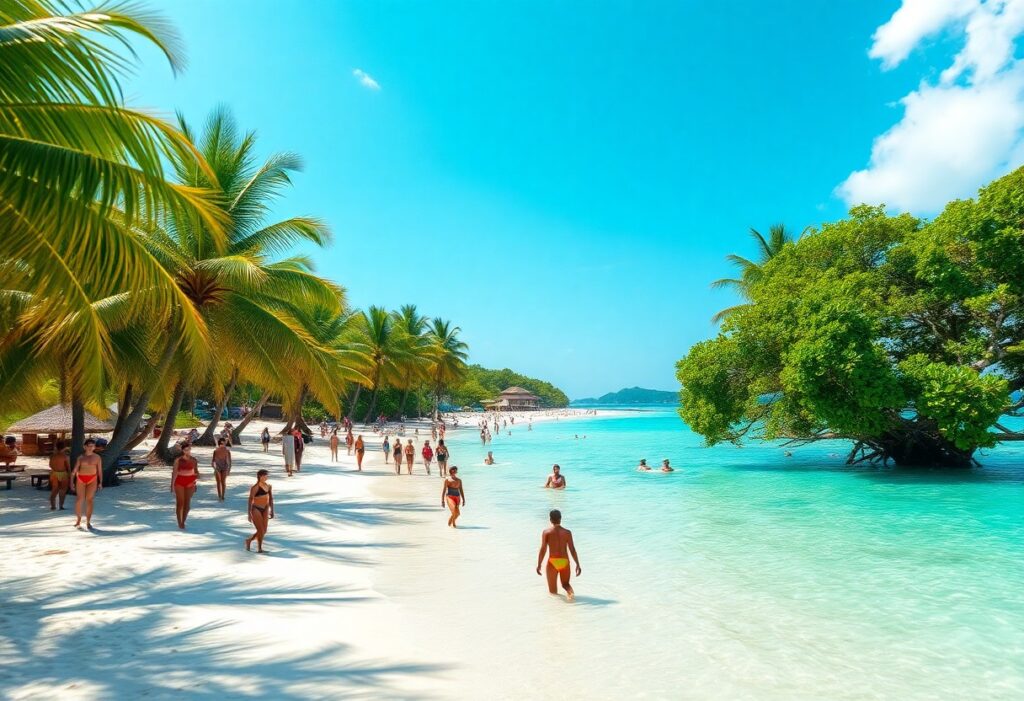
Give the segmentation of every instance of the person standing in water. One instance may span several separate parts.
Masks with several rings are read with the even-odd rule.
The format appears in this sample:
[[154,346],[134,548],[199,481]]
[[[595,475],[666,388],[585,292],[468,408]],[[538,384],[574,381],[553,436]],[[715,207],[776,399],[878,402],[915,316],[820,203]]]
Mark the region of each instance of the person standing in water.
[[64,510],[65,499],[69,489],[71,468],[69,458],[63,441],[57,441],[55,452],[49,457],[50,477],[50,510],[56,510],[59,496],[59,510]]
[[356,455],[358,472],[362,470],[362,463],[365,451],[365,447],[362,435],[360,434],[356,439],[354,444]]
[[487,455],[484,460],[484,465],[493,465],[495,462],[492,451],[488,451]]
[[224,501],[226,493],[226,480],[231,471],[232,463],[231,450],[227,447],[225,438],[220,438],[212,456],[212,466],[215,476],[218,498],[220,501]]
[[269,452],[269,445],[271,441],[271,436],[268,428],[265,426],[261,434],[261,441],[264,453]]
[[191,454],[191,444],[185,443],[182,447],[182,454],[175,459],[172,470],[170,491],[175,495],[176,503],[176,516],[179,529],[185,529],[187,519],[190,509],[191,500],[196,490],[197,480],[201,477],[198,468],[198,462]]
[[329,441],[331,457],[331,462],[338,462],[338,453],[339,439],[337,433],[337,429],[334,429],[331,434]]
[[439,439],[435,455],[438,465],[440,476],[445,477],[448,473],[447,463],[449,458],[449,452],[445,444],[444,439]]
[[552,474],[547,479],[545,486],[545,488],[560,489],[566,489],[566,482],[565,477],[560,474],[560,465],[554,464],[552,470]]
[[407,468],[407,473],[411,475],[414,459],[415,450],[412,438],[408,439],[407,445],[406,445],[404,450]]
[[400,475],[400,472],[402,463],[403,447],[400,439],[396,437],[393,449],[393,460],[394,462],[396,475]]
[[549,594],[557,594],[557,582],[559,578],[569,601],[573,601],[575,597],[573,589],[570,584],[570,554],[576,563],[575,570],[576,576],[581,576],[581,568],[578,555],[575,548],[571,531],[562,527],[561,522],[562,516],[560,510],[552,510],[549,515],[552,526],[542,532],[542,540],[538,556],[536,572],[540,576],[546,553],[548,557],[546,571]]
[[84,441],[84,452],[77,460],[70,479],[76,486],[76,501],[75,505],[76,519],[75,528],[80,527],[83,503],[85,507],[87,524],[86,528],[91,529],[91,518],[93,513],[95,493],[102,488],[102,461],[99,455],[95,454],[96,441],[90,438]]
[[434,452],[430,445],[430,440],[425,440],[421,452],[427,475],[430,475],[431,464],[434,456]]
[[456,527],[456,521],[461,513],[461,507],[465,506],[465,500],[464,489],[462,481],[457,475],[458,470],[457,466],[452,466],[449,471],[449,475],[444,480],[441,493],[441,504],[442,508],[447,505],[451,513],[447,525],[454,528]]
[[267,480],[269,472],[265,469],[257,471],[257,482],[250,489],[248,501],[248,521],[254,525],[255,533],[245,540],[246,551],[250,550],[251,542],[256,539],[258,546],[258,552],[262,553],[264,538],[267,532],[269,519],[274,518],[274,509],[272,489]]

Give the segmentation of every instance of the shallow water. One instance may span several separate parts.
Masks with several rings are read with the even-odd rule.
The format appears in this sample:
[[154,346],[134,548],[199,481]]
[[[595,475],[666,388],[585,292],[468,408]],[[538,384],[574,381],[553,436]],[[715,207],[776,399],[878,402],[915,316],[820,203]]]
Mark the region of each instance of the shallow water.
[[[845,467],[846,443],[823,444],[797,449],[789,459],[775,446],[706,448],[670,411],[648,411],[621,418],[575,419],[515,427],[484,447],[471,429],[450,436],[452,458],[466,482],[468,506],[458,536],[442,527],[425,535],[427,547],[406,552],[379,586],[414,609],[456,606],[463,634],[421,637],[425,646],[444,641],[446,653],[466,661],[467,677],[497,696],[620,698],[1024,698],[1024,446],[999,448],[981,456],[984,468],[960,472]],[[585,573],[576,583],[580,601],[568,613],[563,602],[548,599],[534,569],[540,532],[551,508],[560,508],[575,536]],[[570,486],[564,493],[540,489],[554,461],[560,464]],[[656,467],[667,456],[678,471],[670,474],[635,472],[641,457]],[[481,586],[494,594],[480,601],[467,595]],[[498,465],[482,466],[486,450],[494,451]],[[436,624],[424,610],[423,625]]]

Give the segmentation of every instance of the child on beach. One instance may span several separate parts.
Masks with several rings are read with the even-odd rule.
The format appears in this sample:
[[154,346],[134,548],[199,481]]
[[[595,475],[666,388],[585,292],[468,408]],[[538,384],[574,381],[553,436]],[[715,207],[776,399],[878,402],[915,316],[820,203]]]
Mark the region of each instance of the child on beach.
[[581,568],[571,532],[561,526],[561,512],[553,509],[548,516],[552,525],[542,533],[542,541],[538,556],[536,572],[540,575],[546,553],[548,556],[546,570],[549,593],[553,595],[557,593],[557,582],[559,578],[569,601],[573,601],[575,597],[573,589],[570,584],[570,554],[576,563],[575,570],[576,576],[581,576]]

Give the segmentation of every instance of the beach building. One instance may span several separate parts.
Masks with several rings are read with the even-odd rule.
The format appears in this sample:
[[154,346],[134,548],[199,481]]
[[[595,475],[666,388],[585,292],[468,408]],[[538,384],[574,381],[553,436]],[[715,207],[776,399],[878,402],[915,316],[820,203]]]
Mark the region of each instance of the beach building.
[[502,391],[498,398],[491,402],[484,402],[485,409],[492,410],[511,411],[534,410],[540,409],[540,398],[527,390],[516,386],[512,386]]
[[[9,434],[22,434],[21,452],[26,455],[48,455],[52,453],[57,440],[69,436],[72,432],[72,413],[70,405],[59,404],[17,422],[6,429]],[[84,429],[86,434],[107,433],[114,431],[114,425],[111,421],[97,417],[88,411],[84,411]]]

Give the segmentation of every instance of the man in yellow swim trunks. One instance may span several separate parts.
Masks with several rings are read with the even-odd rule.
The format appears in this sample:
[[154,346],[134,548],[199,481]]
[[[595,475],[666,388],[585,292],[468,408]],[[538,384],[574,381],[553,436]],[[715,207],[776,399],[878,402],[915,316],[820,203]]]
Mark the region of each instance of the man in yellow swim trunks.
[[557,594],[557,582],[559,578],[569,601],[574,601],[574,592],[569,582],[570,578],[570,554],[576,563],[575,572],[577,576],[581,575],[581,568],[571,532],[561,526],[561,514],[559,510],[552,510],[549,515],[552,526],[543,531],[536,572],[540,575],[546,553],[548,557],[546,571],[549,594]]

